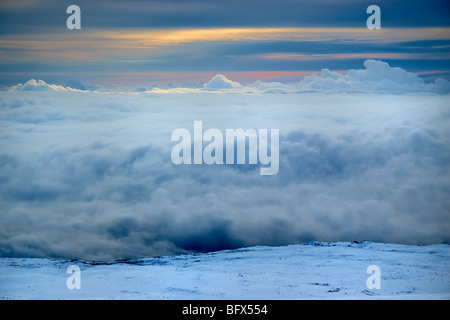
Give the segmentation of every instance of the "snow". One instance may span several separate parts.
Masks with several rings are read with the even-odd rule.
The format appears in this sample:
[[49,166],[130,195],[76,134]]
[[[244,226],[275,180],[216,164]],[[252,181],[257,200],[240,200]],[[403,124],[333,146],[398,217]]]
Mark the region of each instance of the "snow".
[[[149,258],[120,260],[112,262],[97,262],[78,260],[59,260],[28,258],[0,258],[0,299],[193,299],[386,299],[450,299],[450,245],[441,244],[420,246],[366,242],[311,242],[303,244],[275,247],[254,247],[206,253],[197,253]],[[81,289],[68,290],[66,280],[71,275],[65,272],[70,265],[77,265],[81,271]],[[370,275],[366,271],[369,265],[377,265],[380,269],[381,289],[368,289],[366,282]]]

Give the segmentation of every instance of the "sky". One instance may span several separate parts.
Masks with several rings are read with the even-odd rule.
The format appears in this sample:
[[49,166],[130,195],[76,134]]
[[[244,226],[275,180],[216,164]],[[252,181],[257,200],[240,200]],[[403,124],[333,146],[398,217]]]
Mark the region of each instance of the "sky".
[[[450,130],[449,6],[447,1],[379,1],[382,29],[370,30],[366,27],[368,1],[190,1],[76,1],[81,9],[81,30],[68,30],[66,9],[72,2],[65,1],[4,1],[0,6],[0,256],[102,260],[167,255],[197,251],[209,251],[259,245],[284,245],[313,241],[370,241],[421,245],[449,242]],[[253,129],[279,130],[279,167],[276,175],[260,175],[260,164],[176,165],[170,159],[175,143],[170,137],[177,128],[193,132],[195,121],[202,121],[204,130]]]
[[[439,77],[450,79],[450,6],[446,0],[385,1],[381,0],[376,3],[381,8],[381,30],[370,30],[366,28],[367,8],[374,1],[346,0],[337,2],[328,0],[308,1],[289,0],[227,1],[188,1],[182,0],[154,1],[132,0],[97,1],[7,0],[0,5],[0,58],[1,86],[9,86],[25,82],[33,78],[52,83],[80,88],[142,87],[147,89],[153,86],[191,86],[209,81],[214,75],[220,73],[235,81],[249,83],[258,80],[289,82],[312,72],[320,72],[323,68],[343,72],[361,67],[366,59],[378,59],[418,74],[426,80],[432,81]],[[66,26],[67,15],[66,8],[71,4],[77,4],[81,10],[81,30],[69,30]]]

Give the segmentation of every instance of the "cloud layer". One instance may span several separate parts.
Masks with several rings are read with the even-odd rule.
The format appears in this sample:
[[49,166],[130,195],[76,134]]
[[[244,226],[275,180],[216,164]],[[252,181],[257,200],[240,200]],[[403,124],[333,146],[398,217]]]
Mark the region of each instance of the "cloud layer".
[[[332,93],[274,94],[261,87],[255,92],[252,86],[238,86],[220,75],[203,88],[183,93],[163,94],[156,92],[126,93],[106,93],[72,90],[34,80],[0,95],[0,256],[11,256],[75,258],[100,260],[171,254],[195,250],[205,251],[254,245],[279,245],[314,240],[332,241],[363,240],[417,244],[449,242],[450,139],[448,94],[419,93],[396,95],[389,92],[404,92],[405,87],[430,89],[439,83],[427,84],[403,70],[388,68],[383,63],[367,62],[365,70],[354,70],[344,75],[332,72],[324,72],[302,80],[312,89],[314,85],[330,89]],[[170,159],[172,131],[180,127],[192,131],[194,120],[202,120],[204,129],[249,128],[280,129],[280,169],[276,176],[260,176],[258,165],[173,165]],[[356,88],[359,82],[364,93],[350,93],[349,84]],[[335,93],[335,85],[343,82],[344,93]],[[375,91],[386,90],[383,94],[367,92],[377,85]]]
[[[231,80],[221,74],[215,75],[208,83],[192,85],[188,88],[181,86],[174,86],[164,92],[196,92],[200,90],[215,91],[232,90],[253,93],[303,93],[307,92],[348,93],[386,93],[401,94],[415,92],[426,92],[442,94],[450,93],[450,81],[440,78],[428,83],[415,74],[398,67],[391,67],[388,63],[377,60],[365,60],[363,69],[353,69],[345,73],[340,73],[326,69],[308,76],[301,77],[298,81],[289,83],[257,81],[246,85]],[[19,84],[10,88],[11,91],[43,91],[47,90],[62,91],[66,90],[75,91],[79,90],[69,86],[65,87],[58,85],[48,84],[42,80],[31,79],[24,84]],[[86,89],[81,83],[77,86]],[[145,91],[141,88],[135,91]],[[160,89],[154,86],[154,90]]]

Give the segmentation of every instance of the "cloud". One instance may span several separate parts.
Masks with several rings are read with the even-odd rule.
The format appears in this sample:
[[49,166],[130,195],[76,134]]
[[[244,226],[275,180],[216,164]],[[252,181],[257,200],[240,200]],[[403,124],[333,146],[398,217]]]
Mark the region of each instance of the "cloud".
[[[388,63],[378,60],[366,60],[364,63],[364,69],[352,69],[345,73],[332,71],[328,69],[322,69],[321,72],[315,73],[301,77],[298,81],[285,83],[277,82],[270,82],[258,80],[250,84],[245,85],[232,81],[220,74],[215,75],[209,82],[203,85],[203,90],[214,91],[240,91],[252,93],[304,93],[311,92],[344,93],[380,93],[403,94],[423,92],[442,94],[450,93],[450,82],[444,79],[439,78],[432,82],[427,83],[421,78],[417,74],[409,72],[399,67],[391,67]],[[184,92],[198,92],[198,89],[186,88],[178,86],[160,92],[173,92],[177,93]]]
[[267,82],[259,80],[257,80],[257,81],[251,84],[250,87],[255,89],[260,92],[265,93],[284,93],[295,92],[295,90],[292,85],[293,84],[285,84],[278,82]]
[[364,65],[365,69],[354,69],[350,70],[346,73],[340,73],[324,69],[319,73],[315,73],[309,76],[303,77],[300,81],[286,84],[274,83],[263,83],[259,81],[250,86],[268,93],[276,90],[283,92],[306,92],[310,91],[317,92],[358,92],[393,93],[397,94],[417,92],[450,93],[450,82],[444,79],[440,78],[431,83],[427,83],[417,75],[397,67],[391,67],[388,63],[377,60],[365,60]]
[[395,67],[391,67],[387,62],[372,60],[367,60],[363,63],[366,69],[362,70],[350,70],[345,77],[346,82],[355,82],[355,86],[363,85],[364,88],[378,92],[406,92],[427,91],[439,93],[446,93],[450,92],[450,84],[447,80],[441,79],[427,85],[420,77],[401,68]]
[[[450,157],[448,94],[417,93],[413,95],[382,93],[313,93],[291,94],[285,84],[260,82],[259,92],[268,89],[285,90],[286,94],[248,94],[249,85],[242,90],[231,89],[229,95],[207,90],[168,94],[156,92],[122,93],[57,90],[38,81],[31,86],[44,86],[46,91],[6,91],[0,97],[0,256],[77,258],[100,260],[181,253],[191,250],[205,251],[254,245],[281,245],[313,240],[333,241],[364,240],[418,244],[449,242],[448,201]],[[194,120],[203,120],[203,128],[257,128],[280,129],[280,168],[275,176],[260,176],[258,165],[175,165],[171,163],[171,131],[182,127],[192,132]],[[423,84],[410,75],[378,63],[346,75],[332,72],[316,75],[314,79],[331,81],[325,85],[331,88],[341,81],[375,81],[379,77],[419,86]],[[226,78],[218,77],[219,84],[228,83]],[[375,67],[382,76],[371,74]]]
[[203,86],[204,89],[209,90],[239,89],[243,88],[241,84],[237,82],[232,81],[228,79],[223,75],[221,74],[217,74],[207,83]]
[[[218,74],[211,78],[209,82],[197,84],[190,83],[176,84],[169,83],[168,88],[163,88],[153,85],[150,90],[161,93],[182,93],[206,91],[239,91],[251,93],[299,93],[316,92],[339,93],[380,93],[403,94],[422,92],[441,94],[450,93],[450,82],[440,77],[432,82],[426,82],[416,74],[397,67],[392,67],[388,63],[378,60],[365,60],[363,69],[352,69],[345,73],[323,69],[317,73],[300,77],[298,81],[283,83],[258,80],[252,83],[244,85],[238,82],[230,80],[222,74]],[[91,86],[86,86],[76,81],[68,82],[66,86],[49,84],[41,80],[31,79],[24,84],[20,83],[15,86],[10,87],[10,91],[45,91],[49,90],[56,91],[105,91],[118,92],[122,91],[133,92],[145,92],[146,88],[120,85],[109,85],[102,88]]]
[[50,91],[48,90],[57,91],[76,91],[79,89],[74,89],[70,87],[66,87],[58,85],[52,84],[47,84],[44,80],[40,80],[31,79],[24,84],[20,83],[15,86],[13,86],[9,89],[12,91]]

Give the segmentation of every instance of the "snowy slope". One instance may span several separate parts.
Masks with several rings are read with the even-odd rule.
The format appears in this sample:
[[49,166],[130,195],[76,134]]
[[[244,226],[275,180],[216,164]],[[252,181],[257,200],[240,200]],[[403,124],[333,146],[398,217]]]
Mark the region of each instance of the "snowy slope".
[[[314,243],[276,247],[255,247],[201,254],[195,254],[117,261],[110,263],[96,263],[84,261],[71,261],[23,258],[0,258],[0,299],[7,299],[450,299],[450,245],[414,246],[366,242],[360,243],[341,242],[335,243]],[[70,274],[65,273],[70,265],[78,265],[81,271],[81,289],[69,290],[65,283]],[[381,271],[381,289],[367,289],[366,281],[370,274],[366,273],[368,265],[378,265]]]

